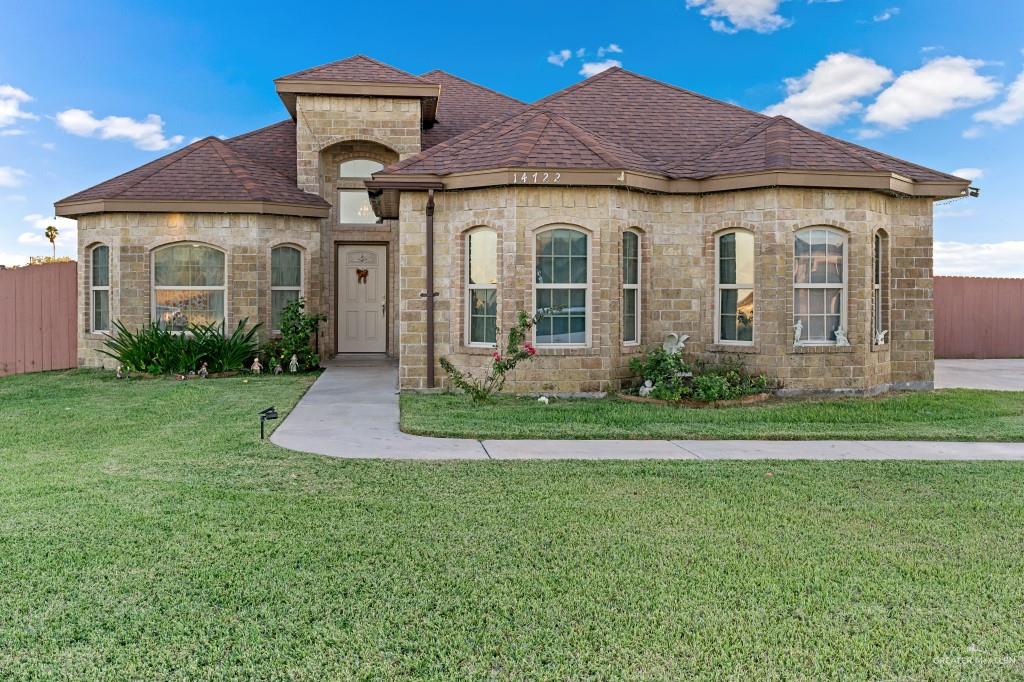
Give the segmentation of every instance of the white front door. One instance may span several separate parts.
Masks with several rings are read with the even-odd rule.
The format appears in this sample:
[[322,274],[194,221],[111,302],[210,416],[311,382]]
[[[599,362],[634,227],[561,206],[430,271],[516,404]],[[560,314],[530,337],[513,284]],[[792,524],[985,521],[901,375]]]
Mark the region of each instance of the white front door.
[[338,272],[338,353],[384,353],[387,349],[387,314],[386,303],[387,281],[387,254],[385,245],[339,245],[337,254]]

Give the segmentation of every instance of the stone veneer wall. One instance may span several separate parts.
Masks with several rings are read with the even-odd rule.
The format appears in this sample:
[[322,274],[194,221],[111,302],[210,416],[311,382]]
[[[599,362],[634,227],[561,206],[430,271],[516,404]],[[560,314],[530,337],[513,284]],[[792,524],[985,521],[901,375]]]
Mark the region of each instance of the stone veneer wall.
[[270,252],[275,245],[288,244],[299,247],[303,253],[303,293],[311,310],[321,309],[322,276],[319,256],[321,223],[319,219],[256,214],[179,213],[103,213],[81,216],[78,221],[79,277],[79,365],[113,367],[114,361],[96,351],[102,347],[103,335],[89,333],[89,257],[92,246],[103,244],[110,246],[110,291],[111,319],[123,321],[130,329],[148,325],[151,320],[151,285],[152,251],[158,247],[181,241],[199,242],[222,249],[226,253],[227,285],[226,313],[228,326],[232,328],[244,317],[251,323],[264,322],[260,337],[267,338],[270,318]]
[[[643,194],[620,189],[521,187],[437,193],[435,203],[436,351],[463,366],[478,367],[487,363],[491,351],[464,344],[463,232],[479,225],[499,231],[499,318],[505,328],[513,323],[517,309],[533,310],[533,231],[556,222],[579,226],[591,234],[591,342],[589,348],[541,349],[537,357],[512,373],[507,389],[524,392],[572,392],[617,389],[628,376],[629,357],[661,342],[669,331],[691,335],[686,350],[710,359],[736,355],[755,371],[764,372],[794,391],[850,390],[868,393],[890,387],[929,388],[933,374],[932,265],[932,207],[929,199],[892,197],[868,191],[801,189],[746,190],[700,196]],[[851,348],[794,346],[792,339],[793,232],[812,226],[833,226],[848,234],[848,330]],[[400,381],[403,389],[425,388],[425,309],[425,193],[408,191],[402,195],[400,242]],[[715,237],[720,231],[739,226],[755,233],[755,339],[750,349],[714,345],[714,307]],[[620,341],[621,233],[628,227],[642,232],[642,346],[625,346]],[[887,234],[890,336],[889,344],[875,348],[871,334],[873,237],[877,229]],[[444,384],[444,373],[436,369],[439,384]]]
[[[305,191],[320,195],[334,207],[337,201],[337,163],[350,158],[374,159],[386,164],[419,153],[421,144],[421,107],[418,99],[328,95],[298,95],[296,102],[297,126],[297,162],[298,186]],[[330,216],[322,221],[320,267],[324,274],[322,308],[328,314],[322,356],[336,352],[336,285],[335,278],[337,245],[347,243],[380,243],[388,245],[389,292],[389,354],[397,355],[396,332],[396,310],[398,260],[396,256],[397,236],[397,220],[375,225],[339,225],[336,209],[332,208]]]

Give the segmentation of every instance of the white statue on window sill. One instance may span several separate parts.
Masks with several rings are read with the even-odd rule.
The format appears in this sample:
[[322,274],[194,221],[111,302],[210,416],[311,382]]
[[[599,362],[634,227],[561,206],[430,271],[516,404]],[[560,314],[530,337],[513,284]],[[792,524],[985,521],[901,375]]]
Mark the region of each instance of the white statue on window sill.
[[876,345],[885,345],[886,341],[886,337],[889,333],[888,330],[882,330],[877,332],[875,337],[875,341]]
[[834,333],[836,341],[836,346],[841,347],[848,347],[851,345],[845,329],[842,325],[836,328]]
[[793,326],[794,332],[794,345],[801,345],[802,341],[803,325],[802,320],[798,320],[796,324]]
[[691,337],[688,335],[681,335],[673,333],[668,333],[662,345],[663,350],[670,354],[677,354],[682,352],[685,348],[685,343]]

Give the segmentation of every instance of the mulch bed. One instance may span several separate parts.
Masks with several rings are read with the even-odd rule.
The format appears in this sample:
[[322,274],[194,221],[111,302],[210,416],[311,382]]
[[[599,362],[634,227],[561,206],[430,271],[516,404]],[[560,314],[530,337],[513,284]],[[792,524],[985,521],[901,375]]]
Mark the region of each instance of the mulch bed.
[[619,394],[618,397],[624,400],[632,402],[692,408],[718,408],[749,405],[764,402],[770,398],[771,394],[766,392],[746,396],[732,400],[706,401],[687,400],[673,401],[650,398],[627,394]]

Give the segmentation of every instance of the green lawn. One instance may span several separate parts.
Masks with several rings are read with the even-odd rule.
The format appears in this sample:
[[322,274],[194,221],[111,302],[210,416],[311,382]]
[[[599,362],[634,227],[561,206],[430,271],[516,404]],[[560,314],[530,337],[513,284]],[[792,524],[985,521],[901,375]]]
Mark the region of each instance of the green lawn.
[[476,405],[466,396],[450,394],[404,394],[401,398],[401,428],[408,433],[433,436],[496,439],[824,439],[1024,441],[1024,393],[968,390],[944,390],[932,392],[901,393],[878,397],[817,400],[778,399],[768,403],[717,409],[699,409],[628,402],[612,396],[604,399],[553,400],[546,406],[531,398],[500,397],[490,404]]
[[0,379],[0,678],[146,679],[620,679],[1004,679],[1024,676],[1024,467],[1012,463],[810,462],[426,462],[344,461],[289,452],[257,441],[256,411],[271,404],[288,408],[308,385],[304,377],[121,382],[95,372],[42,374]]

